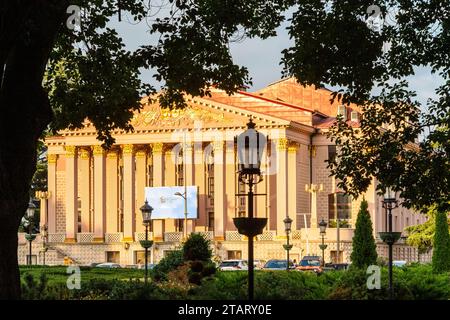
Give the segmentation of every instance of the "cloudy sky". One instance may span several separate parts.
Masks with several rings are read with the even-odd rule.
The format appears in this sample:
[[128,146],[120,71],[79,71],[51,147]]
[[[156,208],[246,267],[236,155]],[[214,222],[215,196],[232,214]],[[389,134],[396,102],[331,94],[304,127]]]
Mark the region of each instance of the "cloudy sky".
[[[289,38],[286,28],[287,23],[283,23],[277,30],[277,36],[263,41],[258,39],[247,39],[239,43],[232,43],[230,47],[235,63],[247,67],[252,78],[253,85],[248,91],[254,91],[264,87],[271,83],[281,79],[282,66],[280,64],[282,50],[291,46],[292,42]],[[149,26],[144,22],[133,24],[129,23],[126,15],[120,24],[117,22],[113,23],[123,38],[129,50],[133,50],[146,43],[154,43],[155,38],[152,39],[148,32]],[[417,99],[424,105],[429,97],[435,97],[434,90],[443,80],[438,76],[431,74],[429,69],[425,68],[416,68],[416,75],[409,78],[411,88],[417,92]],[[142,70],[142,79],[147,82],[157,86],[157,82],[152,78],[153,70]]]

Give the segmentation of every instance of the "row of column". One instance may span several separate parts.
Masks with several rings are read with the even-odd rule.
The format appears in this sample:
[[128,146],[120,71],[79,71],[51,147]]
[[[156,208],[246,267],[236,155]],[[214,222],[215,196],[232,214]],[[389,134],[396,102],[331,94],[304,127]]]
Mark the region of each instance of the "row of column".
[[[65,147],[65,206],[66,242],[74,242],[78,231],[78,195],[81,200],[81,232],[93,232],[95,241],[103,241],[105,232],[119,232],[121,222],[118,217],[123,214],[123,241],[133,241],[134,232],[143,231],[142,218],[139,209],[145,200],[144,189],[147,185],[147,152],[132,145],[122,145],[122,168],[123,190],[120,196],[119,171],[119,153],[115,151],[106,152],[99,146],[92,146],[92,158],[93,170],[91,171],[90,151],[70,145]],[[277,235],[285,235],[283,219],[288,216],[293,220],[292,229],[296,230],[297,207],[298,145],[283,138],[276,141],[276,195],[270,194],[269,180],[257,185],[257,193],[265,193],[267,197],[255,197],[256,216],[264,216],[271,210],[276,209],[275,216],[268,214],[269,219],[275,218]],[[232,219],[236,211],[236,170],[234,141],[213,141],[212,145],[214,152],[214,232],[216,240],[225,240],[225,230],[235,230]],[[153,186],[175,186],[174,169],[165,170],[172,163],[169,150],[165,150],[163,142],[151,144],[153,167]],[[200,189],[200,196],[206,196],[204,149],[200,146],[187,145],[186,181],[187,185],[197,185]],[[57,155],[48,154],[49,176],[48,183],[55,196]],[[165,220],[154,220],[153,227],[155,240],[163,240],[163,231],[172,231],[173,226],[165,225]],[[56,201],[49,201],[49,214],[48,225],[50,234],[56,230]],[[205,201],[199,201],[200,218],[196,220],[200,228],[207,226],[208,214]],[[200,231],[194,220],[189,222],[188,231]],[[92,171],[93,179],[89,179]],[[91,194],[93,200],[90,206]],[[269,222],[273,227],[274,223]]]

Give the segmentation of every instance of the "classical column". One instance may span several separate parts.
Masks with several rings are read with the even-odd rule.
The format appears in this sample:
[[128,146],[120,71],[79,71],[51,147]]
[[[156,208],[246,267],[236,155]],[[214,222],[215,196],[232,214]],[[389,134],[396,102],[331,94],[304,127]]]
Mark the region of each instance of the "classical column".
[[226,219],[225,200],[224,192],[225,188],[225,170],[224,160],[225,162],[224,153],[224,141],[213,141],[214,155],[214,238],[219,241],[223,241],[225,237],[225,223]]
[[56,233],[56,173],[57,169],[56,169],[58,154],[47,154],[48,166],[48,190],[50,197],[48,201],[47,215],[47,219],[46,223],[48,228],[48,233]]
[[90,206],[90,152],[85,149],[80,149],[79,152],[78,164],[79,176],[79,195],[81,202],[81,232],[91,232]]
[[135,197],[136,201],[135,205],[136,211],[136,232],[144,232],[145,228],[142,221],[142,215],[138,209],[144,204],[145,200],[145,188],[147,185],[147,173],[146,175],[147,167],[147,154],[145,150],[138,150],[135,155],[136,159],[136,184]]
[[[267,156],[267,148],[263,154],[261,167],[262,177],[262,181],[256,185],[255,192],[257,194],[267,194],[267,180],[269,179],[269,175],[267,175],[269,167],[263,167],[266,166],[265,160]],[[255,196],[255,217],[263,218],[270,218],[267,213],[267,209],[266,196],[260,195]],[[270,230],[269,223],[270,223],[269,219],[265,229]]]
[[119,187],[118,170],[119,165],[118,160],[118,156],[117,151],[111,151],[107,153],[106,166],[106,233],[114,233],[119,231],[118,200]]
[[288,213],[287,200],[288,200],[287,193],[287,179],[288,181],[287,172],[287,155],[288,141],[286,138],[282,138],[277,141],[277,174],[276,183],[277,205],[277,237],[285,237],[285,230],[283,221]]
[[[176,167],[176,157],[178,156],[173,148],[173,145],[165,145],[165,150],[163,150],[164,154],[164,186],[177,186]],[[162,232],[176,232],[176,227],[177,219],[164,219],[163,222],[164,227]],[[184,226],[184,218],[182,222]],[[181,148],[181,144],[180,147]]]
[[194,144],[194,165],[195,169],[194,171],[195,179],[195,183],[199,188],[199,217],[196,223],[195,231],[205,231],[207,226],[206,198],[206,186],[205,181],[206,177],[204,155],[201,141]]
[[77,216],[78,214],[78,196],[77,173],[78,173],[77,166],[77,150],[75,146],[65,146],[66,154],[66,237],[65,242],[76,242],[76,235],[78,228]]
[[287,174],[288,182],[288,214],[292,221],[292,230],[297,230],[297,160],[298,144],[291,142],[288,147],[288,176]]
[[[317,205],[317,197],[318,193],[323,191],[323,185],[321,184],[319,185],[313,184],[306,186],[306,191],[311,193],[312,194],[311,199],[311,213],[310,224],[310,228],[317,228],[318,226],[318,221],[317,223],[318,218]],[[336,218],[337,216],[337,211],[336,213]]]
[[[184,158],[186,161],[185,167],[186,173],[185,178],[186,176],[186,185],[189,186],[193,186],[194,184],[194,169],[193,148],[193,144],[192,142],[188,142],[187,141],[185,151],[186,149],[186,156],[185,154]],[[188,219],[187,232],[188,234],[194,231],[195,229],[195,220],[193,219]]]
[[134,150],[134,146],[130,144],[122,146],[123,162],[123,169],[124,191],[124,229],[123,242],[133,242],[133,236],[135,229],[135,182],[135,160],[133,150]]
[[106,166],[105,151],[100,145],[92,146],[94,161],[94,228],[94,241],[103,241],[106,228],[106,170]]
[[[152,145],[153,163],[153,182],[155,187],[162,186],[164,185],[164,164],[163,147],[164,147],[163,143],[155,143]],[[155,241],[163,241],[163,220],[153,220],[153,233]]]
[[40,200],[40,220],[39,227],[41,228],[46,225],[48,229],[48,200],[51,196],[51,192],[45,191],[36,191],[35,196],[36,198]]
[[225,197],[226,195],[225,204],[226,211],[224,222],[224,231],[231,230],[235,230],[233,220],[231,220],[235,217],[236,207],[236,179],[235,148],[234,141],[227,141],[226,144],[225,165],[226,175],[225,182],[226,188]]

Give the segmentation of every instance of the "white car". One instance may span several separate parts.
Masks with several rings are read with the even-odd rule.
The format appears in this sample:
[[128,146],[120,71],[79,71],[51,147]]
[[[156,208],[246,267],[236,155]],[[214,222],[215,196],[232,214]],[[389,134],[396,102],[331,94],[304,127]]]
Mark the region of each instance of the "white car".
[[97,268],[121,268],[121,266],[120,265],[116,263],[112,263],[108,262],[109,263],[102,263],[95,266]]
[[246,260],[225,260],[220,264],[219,269],[223,271],[238,270],[248,270],[248,265]]
[[407,263],[407,261],[397,260],[399,261],[394,261],[393,260],[392,265],[396,267],[400,267],[400,268],[406,265]]

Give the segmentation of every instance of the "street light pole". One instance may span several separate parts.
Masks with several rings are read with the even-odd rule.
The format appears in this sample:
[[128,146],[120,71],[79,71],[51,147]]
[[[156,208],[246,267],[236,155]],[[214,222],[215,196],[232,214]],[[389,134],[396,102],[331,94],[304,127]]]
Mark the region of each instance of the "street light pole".
[[287,253],[287,261],[286,270],[289,271],[289,265],[290,257],[289,253],[293,246],[289,242],[290,238],[291,226],[293,220],[287,216],[283,221],[285,225],[285,230],[287,238],[287,243],[284,245],[283,246]]
[[[253,239],[256,235],[261,234],[267,222],[267,218],[255,218],[253,214],[253,198],[255,195],[253,191],[253,186],[262,181],[262,177],[260,168],[262,155],[266,142],[266,137],[255,130],[255,124],[251,119],[247,125],[247,130],[240,134],[237,138],[237,144],[239,164],[239,182],[249,185],[249,190],[247,194],[248,200],[248,217],[239,217],[232,219],[239,233],[248,236],[248,296],[249,300],[254,300],[254,262]],[[245,196],[245,194],[237,194],[237,196]]]
[[25,221],[28,226],[28,234],[26,234],[26,238],[29,242],[29,253],[27,261],[27,265],[32,265],[32,242],[35,238],[36,236],[37,235],[33,234],[34,222],[34,216],[36,207],[33,202],[31,198],[30,199],[26,213],[26,221]]
[[153,208],[149,205],[147,200],[146,200],[144,205],[140,208],[142,215],[143,219],[143,223],[145,226],[145,239],[144,241],[140,241],[141,246],[145,249],[145,259],[144,257],[145,265],[145,284],[149,283],[148,282],[148,249],[153,245],[153,241],[149,241],[148,238],[148,229],[149,225],[151,222],[151,214],[153,210]]
[[398,202],[396,198],[395,192],[389,187],[387,187],[385,192],[384,199],[382,202],[387,214],[387,232],[380,232],[380,237],[384,242],[388,244],[388,255],[389,263],[388,261],[389,284],[389,296],[391,300],[394,298],[393,279],[392,265],[393,263],[393,256],[392,251],[394,243],[400,238],[402,232],[392,232],[392,209],[398,207]]
[[320,246],[319,246],[322,251],[322,267],[324,267],[325,263],[325,250],[327,247],[328,246],[324,244],[324,239],[326,232],[327,223],[322,219],[320,223],[319,222],[320,233],[322,240],[322,242]]

